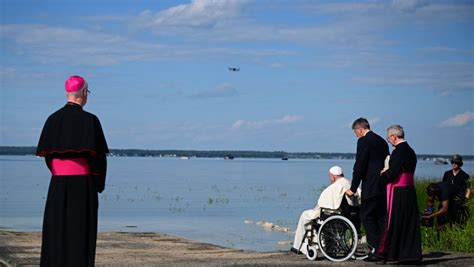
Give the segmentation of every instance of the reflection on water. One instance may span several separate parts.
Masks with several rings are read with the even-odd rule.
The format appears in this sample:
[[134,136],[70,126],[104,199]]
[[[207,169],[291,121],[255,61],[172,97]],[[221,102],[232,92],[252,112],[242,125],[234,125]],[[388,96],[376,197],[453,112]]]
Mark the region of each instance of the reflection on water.
[[[328,183],[327,171],[333,164],[341,165],[350,179],[353,160],[293,160],[283,161],[279,159],[238,159],[232,160],[197,158],[186,160],[174,158],[109,158],[109,168],[106,189],[100,196],[99,219],[99,230],[104,231],[113,230],[136,231],[155,231],[177,235],[195,240],[236,248],[264,251],[277,250],[288,250],[287,246],[278,246],[278,242],[294,239],[291,233],[266,231],[256,224],[246,224],[245,221],[270,221],[280,226],[294,229],[301,211],[313,207],[321,191]],[[49,181],[49,173],[42,159],[31,156],[0,156],[0,226],[25,230],[41,230],[42,216]],[[418,165],[416,176],[440,178],[449,165],[436,165],[431,162],[420,161]],[[474,162],[466,162],[463,169],[472,174],[474,169]]]

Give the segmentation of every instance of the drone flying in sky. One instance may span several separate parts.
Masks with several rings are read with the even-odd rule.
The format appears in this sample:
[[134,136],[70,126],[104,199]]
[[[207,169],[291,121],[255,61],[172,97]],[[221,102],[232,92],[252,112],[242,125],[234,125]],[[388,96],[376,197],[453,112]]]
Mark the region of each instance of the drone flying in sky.
[[228,70],[234,72],[240,71],[240,66],[239,68],[233,67],[228,67]]

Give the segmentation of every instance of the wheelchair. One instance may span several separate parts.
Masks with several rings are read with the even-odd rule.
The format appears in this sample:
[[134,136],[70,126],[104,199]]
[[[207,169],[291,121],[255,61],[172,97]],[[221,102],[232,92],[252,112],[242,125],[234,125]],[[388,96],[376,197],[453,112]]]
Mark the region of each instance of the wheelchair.
[[307,251],[306,256],[309,260],[316,260],[319,251],[328,259],[335,262],[341,262],[350,259],[363,259],[367,258],[372,249],[368,246],[367,242],[362,242],[361,229],[360,231],[361,224],[359,216],[359,207],[349,205],[345,197],[344,197],[339,209],[335,210],[331,209],[322,208],[321,213],[319,218],[312,220],[307,229],[302,243],[306,246]]

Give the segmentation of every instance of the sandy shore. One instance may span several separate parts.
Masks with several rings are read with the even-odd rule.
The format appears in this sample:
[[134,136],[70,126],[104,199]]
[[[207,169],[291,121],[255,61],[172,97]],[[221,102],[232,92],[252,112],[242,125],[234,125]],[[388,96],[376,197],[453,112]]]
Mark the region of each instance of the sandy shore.
[[[179,237],[156,233],[118,232],[103,232],[98,235],[97,247],[96,266],[234,266],[305,266],[324,265],[341,265],[330,262],[321,257],[315,262],[311,262],[301,255],[297,255],[284,251],[269,252],[265,253],[232,249],[188,240]],[[0,266],[38,266],[39,262],[41,232],[23,232],[7,230],[0,230]],[[457,265],[474,266],[474,253],[469,254],[440,252],[424,253],[423,265],[443,265],[447,266]],[[346,261],[342,265],[354,265],[363,266],[368,264],[363,261]]]

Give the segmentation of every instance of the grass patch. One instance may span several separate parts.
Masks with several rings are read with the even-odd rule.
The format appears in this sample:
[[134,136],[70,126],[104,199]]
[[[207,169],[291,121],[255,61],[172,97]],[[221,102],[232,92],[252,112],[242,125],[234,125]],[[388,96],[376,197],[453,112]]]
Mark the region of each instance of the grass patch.
[[[434,227],[425,227],[421,226],[422,243],[423,251],[446,251],[467,252],[471,253],[474,252],[474,221],[473,217],[474,213],[474,200],[470,199],[469,206],[471,216],[464,227],[458,226],[448,226],[446,227],[438,233]],[[426,189],[429,183],[433,182],[437,182],[440,180],[417,180],[415,184],[417,195],[418,206],[421,213],[427,205]],[[434,204],[437,206],[438,202]]]

